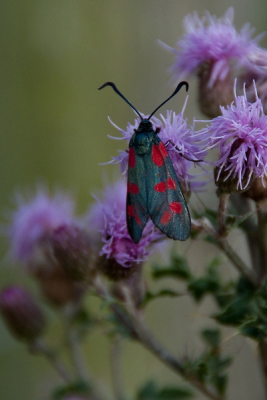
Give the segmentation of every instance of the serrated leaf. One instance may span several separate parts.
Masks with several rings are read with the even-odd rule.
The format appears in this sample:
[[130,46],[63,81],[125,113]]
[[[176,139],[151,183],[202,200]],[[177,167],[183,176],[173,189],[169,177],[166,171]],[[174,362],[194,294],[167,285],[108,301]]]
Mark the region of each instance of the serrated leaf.
[[214,279],[207,275],[208,276],[201,277],[191,281],[188,286],[188,289],[192,294],[197,301],[201,300],[203,296],[207,293],[215,293],[219,288],[219,284],[216,279]]
[[149,302],[158,298],[163,297],[177,297],[181,296],[181,294],[175,291],[168,289],[163,289],[159,291],[154,293],[149,291],[146,292],[145,298],[142,303],[142,307],[146,306]]
[[136,400],[182,400],[189,399],[194,394],[189,390],[185,388],[184,388],[169,386],[159,389],[155,381],[149,381],[138,391],[137,395]]
[[174,277],[180,279],[188,279],[192,276],[191,275],[187,262],[185,258],[178,256],[176,256],[172,258],[171,266],[166,267],[162,268],[157,266],[153,268],[152,276],[156,279],[157,279],[165,277]]
[[205,329],[201,332],[202,334],[202,336],[206,343],[210,345],[212,348],[216,348],[219,347],[221,339],[221,335],[219,330],[217,329]]
[[214,273],[215,270],[217,272],[218,267],[222,264],[222,258],[220,257],[215,257],[211,259],[207,264],[207,270],[213,273]]
[[74,394],[79,395],[90,395],[91,389],[89,384],[85,382],[81,381],[77,382],[76,382],[69,385],[63,385],[58,387],[53,391],[52,396],[53,400],[60,400],[68,395]]
[[215,315],[214,318],[220,323],[228,325],[237,326],[243,323],[244,321],[250,313],[249,300],[250,300],[246,295],[242,295],[244,296],[241,296],[236,299],[225,308],[222,312]]
[[261,321],[256,317],[252,319],[243,323],[239,328],[239,332],[243,335],[249,337],[254,340],[258,342],[259,342],[266,339],[267,335],[267,324],[263,323],[263,321]]
[[154,400],[157,393],[157,386],[155,382],[153,381],[149,381],[138,391],[136,399],[139,400]]
[[244,222],[249,218],[254,215],[255,215],[255,210],[254,210],[250,212],[240,216],[234,216],[234,222],[231,223],[231,225],[228,225],[227,229],[232,230],[238,228]]
[[181,400],[191,398],[193,395],[193,393],[187,389],[180,388],[174,387],[166,387],[158,392],[158,396],[157,399],[160,400]]
[[212,377],[211,381],[213,385],[217,390],[217,391],[220,395],[224,395],[225,394],[228,378],[226,375],[218,375],[220,376],[216,376]]

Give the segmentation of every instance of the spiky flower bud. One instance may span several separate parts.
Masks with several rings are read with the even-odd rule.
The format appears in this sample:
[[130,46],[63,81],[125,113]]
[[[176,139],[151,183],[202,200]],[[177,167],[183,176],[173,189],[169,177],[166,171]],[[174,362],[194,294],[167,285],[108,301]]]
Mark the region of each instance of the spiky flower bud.
[[64,270],[75,280],[82,280],[90,277],[94,272],[94,271],[91,265],[91,258],[90,239],[84,231],[77,226],[71,225],[61,225],[53,231],[51,241],[55,257]]
[[65,271],[59,264],[55,262],[51,268],[43,269],[37,269],[34,275],[38,282],[40,286],[42,293],[45,298],[52,306],[57,307],[62,307],[70,303],[79,303],[80,300],[85,290],[85,285],[81,282],[75,282]]
[[131,267],[126,268],[117,262],[115,258],[107,258],[103,256],[99,256],[96,262],[96,266],[99,271],[105,275],[111,280],[114,281],[127,280],[132,277],[133,274],[135,274],[135,268],[136,268],[138,264],[137,263],[133,263]]
[[220,106],[226,106],[230,104],[234,101],[234,94],[233,90],[234,82],[230,72],[222,79],[216,79],[211,87],[209,84],[211,78],[213,67],[212,63],[204,63],[199,67],[198,76],[198,101],[199,107],[202,113],[208,117],[213,118],[217,117],[221,115],[221,111]]
[[263,179],[257,178],[254,179],[248,190],[243,193],[244,196],[253,200],[256,202],[258,202],[266,200],[267,196],[267,179],[265,176]]
[[45,326],[45,319],[39,307],[29,292],[20,286],[12,285],[3,289],[0,294],[0,309],[2,316],[11,332],[19,339],[28,341],[32,341],[42,334]]

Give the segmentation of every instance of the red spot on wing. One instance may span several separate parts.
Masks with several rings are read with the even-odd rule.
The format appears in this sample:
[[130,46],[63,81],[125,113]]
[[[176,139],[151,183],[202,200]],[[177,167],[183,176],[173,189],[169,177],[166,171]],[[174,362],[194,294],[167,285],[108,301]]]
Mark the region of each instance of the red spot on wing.
[[176,184],[174,180],[170,177],[170,178],[167,179],[167,183],[168,189],[176,189]]
[[159,145],[159,146],[161,153],[164,158],[168,156],[168,152],[165,146],[161,141]]
[[141,226],[142,224],[141,220],[137,214],[135,214],[134,217],[137,223],[137,224]]
[[139,189],[138,185],[137,185],[133,183],[130,185],[130,192],[134,194],[135,194],[139,193]]
[[128,215],[131,217],[135,216],[134,215],[134,209],[132,205],[129,205],[127,208]]
[[182,203],[176,202],[172,202],[171,204],[170,202],[170,206],[171,212],[172,210],[175,214],[179,214],[182,213],[183,209],[182,205],[180,204]]
[[130,168],[134,168],[135,164],[135,152],[133,147],[129,148],[129,166]]
[[172,216],[171,212],[169,211],[165,211],[162,216],[160,222],[160,224],[167,225],[169,222]]
[[160,150],[158,145],[153,145],[152,150],[152,160],[156,166],[157,165],[159,167],[163,165],[164,163],[163,155],[162,154]]
[[131,186],[129,181],[127,181],[127,193],[131,192],[130,191],[130,186]]
[[167,188],[166,183],[164,182],[160,182],[154,186],[154,190],[158,192],[165,192]]

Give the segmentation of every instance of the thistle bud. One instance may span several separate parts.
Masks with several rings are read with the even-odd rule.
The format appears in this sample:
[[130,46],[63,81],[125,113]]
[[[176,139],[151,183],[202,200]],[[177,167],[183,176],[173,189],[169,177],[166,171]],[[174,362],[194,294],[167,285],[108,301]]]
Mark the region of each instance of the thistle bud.
[[14,285],[7,287],[0,292],[0,309],[2,316],[11,332],[19,339],[28,341],[32,341],[42,334],[45,324],[45,319],[40,309],[30,293],[20,286]]
[[242,180],[242,185],[243,186],[239,185],[239,177],[237,176],[233,176],[232,173],[229,177],[229,172],[226,167],[228,166],[226,165],[224,169],[220,171],[220,167],[219,166],[214,168],[214,177],[215,183],[218,188],[217,191],[217,195],[220,196],[221,194],[242,193],[246,191],[250,187],[253,180],[249,175],[249,171],[246,171],[244,176]]
[[53,231],[51,240],[54,253],[56,259],[70,277],[76,280],[82,280],[94,273],[94,271],[92,267],[91,258],[90,240],[88,236],[83,230],[76,226],[72,225],[61,225]]
[[132,276],[135,272],[135,269],[137,265],[136,263],[133,263],[132,266],[126,267],[124,267],[115,260],[115,258],[107,258],[104,256],[99,256],[99,257],[96,263],[97,269],[102,273],[107,276],[110,280],[115,281],[126,280],[132,277]]
[[211,78],[213,71],[214,67],[212,62],[207,62],[202,64],[199,68],[198,77],[198,101],[201,112],[205,115],[210,118],[214,118],[221,115],[221,111],[220,106],[224,106],[229,105],[234,101],[234,94],[233,90],[234,84],[230,71],[224,79],[216,79],[213,83],[213,85],[210,85]]
[[37,270],[34,275],[37,280],[40,286],[42,292],[47,301],[54,307],[62,307],[69,303],[79,303],[80,300],[85,291],[85,285],[81,282],[75,282],[65,271],[59,264],[55,263],[51,268]]
[[243,195],[244,196],[253,200],[256,202],[266,200],[267,196],[267,179],[265,176],[263,179],[259,178],[255,178],[247,191],[244,192]]

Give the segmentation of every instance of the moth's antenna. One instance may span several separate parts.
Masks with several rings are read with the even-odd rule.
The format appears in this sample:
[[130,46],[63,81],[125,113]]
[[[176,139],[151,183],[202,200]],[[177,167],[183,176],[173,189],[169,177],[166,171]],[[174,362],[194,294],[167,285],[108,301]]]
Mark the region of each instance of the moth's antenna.
[[169,97],[161,104],[157,107],[149,117],[148,120],[155,114],[155,112],[167,102],[178,93],[181,88],[181,87],[185,85],[186,87],[186,93],[188,90],[189,86],[188,82],[184,81],[183,81],[181,82],[177,85],[177,86],[175,90],[170,97]]
[[130,106],[138,115],[141,119],[142,121],[143,119],[141,115],[135,107],[127,100],[117,88],[115,84],[112,82],[107,82],[102,85],[102,86],[97,89],[100,90],[107,86],[111,86],[116,93],[127,102]]

